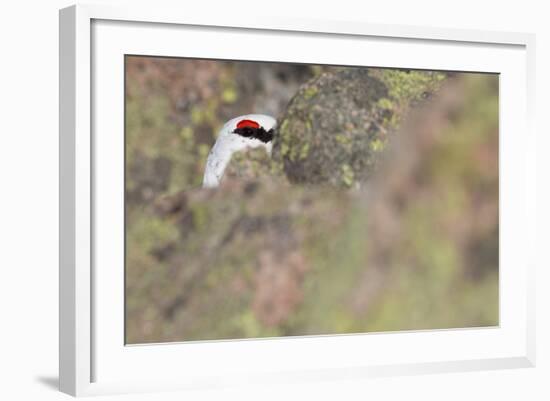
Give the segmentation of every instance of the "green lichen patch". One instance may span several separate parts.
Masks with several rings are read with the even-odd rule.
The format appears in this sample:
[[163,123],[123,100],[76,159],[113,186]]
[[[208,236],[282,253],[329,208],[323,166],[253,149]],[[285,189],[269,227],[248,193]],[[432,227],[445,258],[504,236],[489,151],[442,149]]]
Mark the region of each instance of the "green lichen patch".
[[440,73],[378,69],[346,68],[322,74],[314,78],[302,86],[290,103],[282,119],[278,133],[274,140],[274,162],[280,165],[291,182],[306,184],[325,184],[348,187],[366,180],[372,172],[379,154],[384,148],[389,133],[395,130],[409,105],[421,100],[438,88],[445,75]]

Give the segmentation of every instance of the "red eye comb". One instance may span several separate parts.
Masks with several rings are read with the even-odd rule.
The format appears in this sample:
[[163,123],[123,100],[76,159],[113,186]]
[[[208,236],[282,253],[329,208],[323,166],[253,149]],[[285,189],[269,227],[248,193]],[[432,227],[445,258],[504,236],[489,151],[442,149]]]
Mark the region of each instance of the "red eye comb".
[[246,119],[238,122],[236,127],[237,129],[246,128],[260,128],[260,125],[256,122],[252,120],[248,120]]

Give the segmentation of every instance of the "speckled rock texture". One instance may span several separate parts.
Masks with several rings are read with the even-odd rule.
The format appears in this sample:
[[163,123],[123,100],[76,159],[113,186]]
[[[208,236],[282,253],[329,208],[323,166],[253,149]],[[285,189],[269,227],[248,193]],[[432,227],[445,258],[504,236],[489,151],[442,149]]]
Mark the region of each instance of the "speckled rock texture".
[[391,133],[410,106],[420,102],[438,88],[440,83],[445,77],[444,73],[394,70],[372,70],[363,68],[347,69],[324,73],[303,85],[291,101],[280,121],[278,135],[274,140],[273,158],[292,183],[313,184],[325,184],[348,187],[359,186],[367,179],[374,169],[378,156],[384,148]]

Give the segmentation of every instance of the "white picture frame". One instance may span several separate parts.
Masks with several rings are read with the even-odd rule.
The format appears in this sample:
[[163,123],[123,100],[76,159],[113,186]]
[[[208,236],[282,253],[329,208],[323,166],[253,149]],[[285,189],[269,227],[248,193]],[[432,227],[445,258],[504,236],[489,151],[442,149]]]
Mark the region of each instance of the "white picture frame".
[[[534,36],[529,34],[448,29],[264,17],[228,24],[228,20],[193,14],[187,10],[79,5],[60,10],[60,390],[76,396],[85,395],[202,388],[273,382],[287,382],[535,366],[534,314],[534,261],[530,250],[535,239],[535,136],[532,127],[534,104]],[[125,346],[123,339],[123,284],[120,262],[122,236],[120,201],[123,192],[121,138],[117,133],[123,125],[121,54],[140,54],[242,59],[270,61],[298,61],[366,65],[365,59],[348,51],[356,46],[366,46],[374,66],[443,69],[496,72],[501,74],[500,113],[500,212],[500,327],[494,328],[466,329],[230,341],[158,344],[143,346]],[[230,47],[237,37],[243,43],[256,43],[260,37],[266,46]],[[115,229],[105,230],[105,221],[114,222]],[[95,132],[113,132],[97,139]],[[315,52],[321,45],[332,52]],[[191,38],[184,47],[180,38]],[[102,244],[113,244],[109,251]]]

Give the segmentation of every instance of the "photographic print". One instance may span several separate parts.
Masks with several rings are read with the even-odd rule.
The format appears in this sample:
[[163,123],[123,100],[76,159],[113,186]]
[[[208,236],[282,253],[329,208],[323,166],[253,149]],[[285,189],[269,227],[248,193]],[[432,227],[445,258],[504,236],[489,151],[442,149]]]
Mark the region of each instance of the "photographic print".
[[125,68],[125,343],[130,344],[343,334],[499,326],[499,74],[365,67],[159,57],[126,55]]

